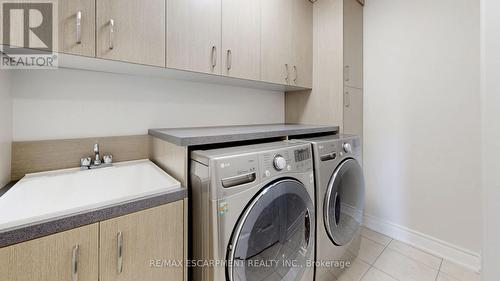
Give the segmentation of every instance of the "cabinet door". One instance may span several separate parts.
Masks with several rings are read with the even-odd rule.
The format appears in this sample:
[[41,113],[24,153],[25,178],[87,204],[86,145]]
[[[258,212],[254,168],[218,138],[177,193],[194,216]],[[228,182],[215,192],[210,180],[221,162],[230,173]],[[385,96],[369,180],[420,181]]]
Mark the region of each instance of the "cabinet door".
[[363,90],[356,88],[344,87],[344,133],[349,134],[354,134],[360,136],[362,139],[363,131]]
[[222,57],[222,71],[223,75],[254,80],[260,80],[260,64],[261,16],[261,0],[222,0],[222,48],[223,52]]
[[262,80],[268,82],[283,84],[290,84],[293,70],[293,65],[291,45],[292,39],[292,30],[291,26],[292,18],[292,1],[290,0],[264,0],[261,2],[262,8],[262,40],[261,44]]
[[128,281],[132,280],[165,281],[179,281],[183,280],[184,267],[164,264],[158,267],[152,266],[156,260],[167,261],[184,261],[184,231],[183,221],[184,217],[183,200],[169,204],[105,221],[100,223],[100,281]]
[[22,243],[0,249],[0,279],[12,281],[26,281],[30,280],[43,281],[62,281],[75,280],[73,273],[77,274],[77,281],[96,281],[98,277],[98,263],[97,259],[98,251],[98,224],[91,225],[48,236]]
[[313,71],[312,67],[313,53],[313,4],[308,0],[290,0],[293,6],[292,23],[292,58],[293,62],[291,78],[292,84],[294,85],[311,88],[312,86],[312,75]]
[[165,66],[165,0],[97,0],[97,56],[101,58],[124,61],[148,65],[161,66]]
[[58,2],[59,16],[58,14],[59,28],[59,41],[58,52],[67,53],[77,55],[93,57],[95,56],[95,0],[67,0]]
[[206,73],[217,74],[221,74],[221,0],[167,0],[167,67]]
[[347,86],[357,88],[363,88],[363,6],[356,0],[344,0],[344,29],[343,33],[344,43],[343,50],[344,48],[344,84]]

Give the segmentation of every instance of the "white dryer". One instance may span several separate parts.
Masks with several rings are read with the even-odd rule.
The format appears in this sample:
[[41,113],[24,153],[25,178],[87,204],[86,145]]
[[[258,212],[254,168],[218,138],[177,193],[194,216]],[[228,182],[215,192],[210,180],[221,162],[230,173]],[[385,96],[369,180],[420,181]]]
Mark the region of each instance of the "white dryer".
[[312,281],[314,276],[315,227],[314,178],[311,144],[282,141],[271,143],[209,150],[193,151],[191,155],[190,169],[192,209],[191,232],[193,267],[192,280],[201,281]]
[[358,255],[360,244],[360,229],[362,222],[364,208],[365,188],[363,172],[361,164],[361,142],[359,137],[352,135],[335,135],[301,140],[312,144],[314,162],[316,189],[317,224],[316,257],[316,281],[327,281],[336,280]]

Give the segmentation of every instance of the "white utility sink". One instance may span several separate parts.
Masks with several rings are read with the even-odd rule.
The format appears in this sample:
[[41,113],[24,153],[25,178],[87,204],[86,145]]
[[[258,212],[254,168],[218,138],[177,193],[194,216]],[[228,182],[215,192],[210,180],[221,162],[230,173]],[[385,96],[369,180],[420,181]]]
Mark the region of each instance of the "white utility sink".
[[114,164],[110,167],[88,170],[70,169],[31,174],[27,175],[17,183],[0,198],[0,231],[32,223],[92,210],[102,207],[162,193],[180,187],[180,183],[162,170],[149,160],[140,160]]

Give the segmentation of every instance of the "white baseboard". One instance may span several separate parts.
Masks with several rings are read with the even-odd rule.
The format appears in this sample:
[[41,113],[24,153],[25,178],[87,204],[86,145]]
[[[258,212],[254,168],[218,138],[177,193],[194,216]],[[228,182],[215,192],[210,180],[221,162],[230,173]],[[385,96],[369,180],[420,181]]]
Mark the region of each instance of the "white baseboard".
[[426,252],[445,259],[470,269],[476,272],[480,272],[481,268],[481,259],[479,254],[430,236],[410,229],[394,223],[386,221],[371,215],[365,214],[364,217],[364,225],[368,228],[397,240],[404,242]]

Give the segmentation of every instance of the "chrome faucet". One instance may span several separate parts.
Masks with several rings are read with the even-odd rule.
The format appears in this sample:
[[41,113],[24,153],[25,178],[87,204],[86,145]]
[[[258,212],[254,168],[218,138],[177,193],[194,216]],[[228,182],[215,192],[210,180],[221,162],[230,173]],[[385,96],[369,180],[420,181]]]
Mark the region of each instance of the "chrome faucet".
[[113,156],[111,155],[104,155],[101,160],[99,145],[97,143],[93,145],[93,150],[95,155],[93,160],[92,157],[85,157],[80,159],[80,166],[82,170],[99,168],[100,167],[107,167],[112,165],[113,160]]
[[99,146],[96,142],[96,144],[94,144],[93,148],[95,155],[94,161],[93,162],[94,166],[100,166],[102,161],[101,162],[99,151]]

